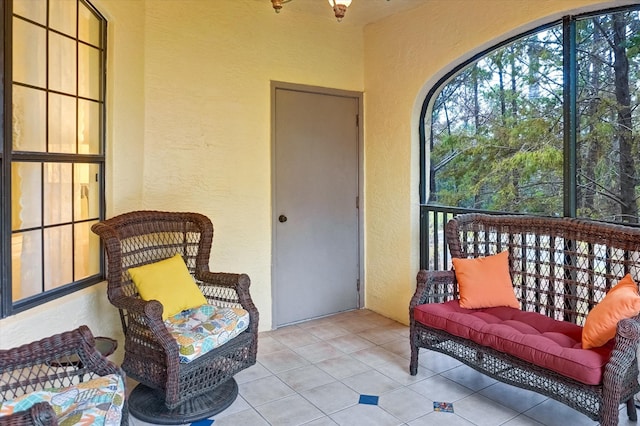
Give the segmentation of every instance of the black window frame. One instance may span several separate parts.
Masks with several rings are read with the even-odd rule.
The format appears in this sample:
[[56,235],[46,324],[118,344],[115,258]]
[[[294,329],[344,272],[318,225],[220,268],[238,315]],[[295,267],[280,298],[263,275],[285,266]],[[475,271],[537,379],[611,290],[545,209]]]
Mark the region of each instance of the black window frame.
[[[35,152],[13,151],[12,128],[12,90],[13,85],[12,70],[12,60],[13,2],[9,0],[0,2],[0,13],[2,17],[0,34],[3,51],[0,57],[0,77],[3,82],[0,98],[2,106],[0,113],[1,138],[0,145],[0,285],[0,318],[4,318],[32,308],[104,281],[104,257],[101,249],[99,255],[99,272],[90,276],[14,302],[12,298],[12,252],[11,248],[12,228],[11,168],[13,162],[34,162],[43,164],[47,162],[72,164],[77,163],[98,165],[98,178],[99,205],[98,220],[103,220],[105,216],[106,133],[107,37],[107,20],[89,0],[77,0],[96,16],[100,22],[99,70],[100,74],[99,91],[101,110],[99,114],[99,154],[94,154]],[[75,93],[75,99],[82,99],[82,95]],[[71,224],[83,222],[73,219]],[[76,14],[76,25],[79,18]],[[76,62],[78,53],[76,48]]]

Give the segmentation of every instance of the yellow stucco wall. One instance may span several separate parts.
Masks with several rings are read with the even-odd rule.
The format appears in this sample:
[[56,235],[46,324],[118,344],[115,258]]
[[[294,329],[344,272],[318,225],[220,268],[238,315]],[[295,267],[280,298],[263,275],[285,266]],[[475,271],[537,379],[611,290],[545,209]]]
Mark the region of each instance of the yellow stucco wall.
[[[337,24],[327,4],[327,15],[319,16],[294,13],[289,9],[276,16],[268,1],[242,0],[93,0],[93,4],[108,18],[107,216],[141,208],[198,211],[210,216],[214,220],[215,234],[211,266],[214,271],[247,272],[252,278],[252,294],[261,314],[261,330],[271,329],[271,98],[270,85],[272,80],[358,91],[363,91],[363,28],[346,23]],[[0,347],[7,348],[86,323],[96,335],[121,336],[117,312],[108,304],[104,283],[0,321]]]
[[408,324],[408,304],[415,287],[415,277],[419,267],[419,148],[418,137],[419,113],[428,90],[455,65],[498,42],[567,14],[632,3],[624,1],[564,0],[487,0],[479,1],[457,0],[430,0],[422,6],[365,27],[365,109],[366,261],[366,304],[367,308]]
[[252,280],[251,292],[260,313],[261,329],[271,329],[271,81],[282,81],[357,91],[363,91],[363,37],[361,27],[336,24],[329,7],[325,16],[294,14],[288,8],[276,15],[269,2],[241,1],[164,0],[147,2],[145,78],[146,117],[145,140],[145,206],[149,208],[198,211],[212,218],[215,228],[211,267],[215,271],[248,273]]
[[[367,308],[406,322],[408,302],[414,286],[418,263],[418,166],[417,115],[427,87],[459,61],[520,28],[531,27],[565,11],[599,2],[572,0],[429,0],[416,10],[362,28],[349,24],[347,19],[338,25],[332,17],[297,14],[288,9],[276,16],[267,0],[93,0],[94,5],[108,18],[107,216],[139,208],[194,210],[212,217],[216,229],[211,269],[247,273],[252,277],[252,292],[261,314],[261,331],[271,327],[271,117],[270,80],[365,92],[365,283]],[[107,300],[104,283],[0,321],[0,348],[7,348],[87,323],[96,335],[120,336],[118,316]]]

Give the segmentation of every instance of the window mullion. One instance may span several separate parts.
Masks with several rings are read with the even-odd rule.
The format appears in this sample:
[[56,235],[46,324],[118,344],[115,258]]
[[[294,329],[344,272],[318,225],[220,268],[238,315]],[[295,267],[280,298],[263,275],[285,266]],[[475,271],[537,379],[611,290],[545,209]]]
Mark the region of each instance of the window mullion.
[[576,51],[576,19],[572,16],[566,16],[563,20],[563,76],[564,80],[563,89],[564,106],[563,104],[564,148],[563,173],[564,177],[563,184],[563,216],[568,217],[577,217],[577,180],[576,176],[577,166],[577,159],[576,155],[577,149],[577,76]]

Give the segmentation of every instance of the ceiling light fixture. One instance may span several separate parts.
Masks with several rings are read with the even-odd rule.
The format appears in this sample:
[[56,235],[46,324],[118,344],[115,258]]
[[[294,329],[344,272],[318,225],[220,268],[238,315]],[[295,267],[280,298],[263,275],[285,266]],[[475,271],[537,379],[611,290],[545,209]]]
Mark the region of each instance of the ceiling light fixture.
[[332,7],[336,18],[339,23],[343,19],[347,9],[351,4],[352,0],[327,0]]
[[[344,16],[346,12],[347,8],[351,4],[352,0],[328,0],[329,4],[333,9],[335,16],[339,23]],[[279,13],[283,7],[283,5],[293,0],[271,0],[272,6],[276,13]]]

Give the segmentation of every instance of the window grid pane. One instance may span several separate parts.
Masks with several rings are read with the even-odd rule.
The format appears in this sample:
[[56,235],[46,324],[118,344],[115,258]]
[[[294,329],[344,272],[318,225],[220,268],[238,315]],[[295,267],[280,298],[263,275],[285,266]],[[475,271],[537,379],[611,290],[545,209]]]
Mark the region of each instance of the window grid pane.
[[61,35],[49,31],[49,89],[72,95],[77,95],[76,80],[76,73],[77,69],[76,58],[76,49],[77,43],[73,40]]
[[37,26],[18,18],[14,18],[13,21],[13,81],[43,88],[46,86],[46,30],[41,27]]
[[75,38],[77,25],[76,20],[76,15],[78,6],[76,2],[67,0],[62,1],[58,0],[49,1],[49,24],[51,28]]
[[46,148],[46,92],[42,90],[20,86],[14,84],[13,89],[12,140],[13,138],[13,151],[19,151],[45,152]]
[[48,142],[49,152],[70,153],[76,153],[76,104],[77,100],[75,97],[50,93],[48,105]]
[[34,162],[13,162],[12,167],[12,229],[15,231],[36,228],[42,226],[42,164]]
[[79,21],[78,23],[79,39],[94,46],[100,46],[100,36],[101,28],[100,21],[94,13],[81,2],[79,5]]
[[42,292],[42,285],[43,281],[41,256],[42,252],[42,234],[40,230],[26,232],[16,233],[12,235],[12,293],[14,302],[21,299],[37,295]]
[[[91,225],[100,220],[104,211],[102,189],[104,162],[102,118],[104,114],[104,39],[106,20],[85,0],[13,0],[12,59],[9,63],[13,70],[11,127],[12,135],[10,156],[11,186],[2,190],[10,190],[11,208],[11,275],[9,283],[2,283],[1,297],[11,294],[14,309],[21,309],[27,301],[50,300],[52,291],[64,295],[82,281],[99,282],[101,272],[100,241],[90,230]],[[3,311],[2,316],[11,314]]]
[[36,22],[42,25],[46,25],[46,20],[47,0],[14,0],[13,5],[13,11],[14,15],[20,16]]

